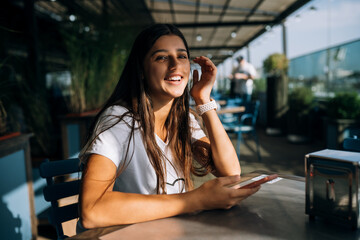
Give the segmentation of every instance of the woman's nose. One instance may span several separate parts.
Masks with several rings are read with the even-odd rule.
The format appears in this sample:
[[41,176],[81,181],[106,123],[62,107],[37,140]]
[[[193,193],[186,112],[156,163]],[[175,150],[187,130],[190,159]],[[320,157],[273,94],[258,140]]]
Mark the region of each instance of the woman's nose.
[[174,57],[171,57],[169,61],[169,69],[176,69],[179,63],[178,59]]

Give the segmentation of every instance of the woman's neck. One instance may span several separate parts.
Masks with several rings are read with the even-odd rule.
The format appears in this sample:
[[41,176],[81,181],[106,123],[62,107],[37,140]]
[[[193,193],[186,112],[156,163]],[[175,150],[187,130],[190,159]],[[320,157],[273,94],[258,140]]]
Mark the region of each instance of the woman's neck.
[[155,121],[155,133],[165,142],[166,142],[167,136],[167,130],[165,126],[166,119],[167,119],[173,103],[173,100],[169,101],[160,103],[160,102],[153,101],[153,105]]

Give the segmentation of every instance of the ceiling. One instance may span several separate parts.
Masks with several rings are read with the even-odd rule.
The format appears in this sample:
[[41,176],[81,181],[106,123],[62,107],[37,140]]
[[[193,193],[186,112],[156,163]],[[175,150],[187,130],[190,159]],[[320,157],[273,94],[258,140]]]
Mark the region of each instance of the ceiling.
[[189,44],[192,56],[198,56],[203,55],[211,57],[215,64],[219,64],[229,57],[235,52],[246,46],[252,41],[265,32],[267,27],[268,28],[281,23],[289,15],[311,0],[192,0],[145,0],[146,5],[155,22],[168,23],[172,23],[178,26],[184,34]]
[[[101,25],[106,18],[113,26],[126,24],[147,25],[153,23],[173,23],[179,27],[188,41],[192,56],[206,55],[210,57],[215,64],[219,64],[265,32],[267,28],[281,23],[289,15],[311,0],[125,0],[35,0],[35,9],[37,14],[59,22],[69,22],[69,15],[76,16],[76,21],[81,21],[94,28]],[[20,6],[24,1],[15,1]]]

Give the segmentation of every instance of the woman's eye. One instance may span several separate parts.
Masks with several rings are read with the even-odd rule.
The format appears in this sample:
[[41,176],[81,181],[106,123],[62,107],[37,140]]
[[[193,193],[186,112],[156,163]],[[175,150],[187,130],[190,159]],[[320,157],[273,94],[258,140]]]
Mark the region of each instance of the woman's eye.
[[[157,61],[165,61],[169,59],[170,58],[172,58],[172,56],[165,56],[159,55],[161,56],[158,56],[154,59]],[[183,55],[178,55],[177,58],[180,59],[188,59],[187,55],[185,54],[181,54]]]
[[157,55],[156,60],[165,60],[168,58],[165,56],[158,56]]

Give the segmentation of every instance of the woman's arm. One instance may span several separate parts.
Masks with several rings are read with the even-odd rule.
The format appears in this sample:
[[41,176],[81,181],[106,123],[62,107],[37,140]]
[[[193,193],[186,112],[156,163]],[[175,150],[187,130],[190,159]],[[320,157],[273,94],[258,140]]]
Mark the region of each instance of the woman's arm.
[[232,176],[215,179],[205,183],[201,187],[185,193],[168,195],[164,194],[158,195],[148,195],[118,192],[112,190],[116,173],[116,165],[109,159],[100,155],[92,154],[89,159],[83,177],[80,200],[82,225],[86,228],[102,227],[123,224],[128,224],[163,218],[202,210],[220,208],[229,208],[257,191],[259,187],[251,189],[234,189],[226,186],[239,180],[239,176]]
[[[232,143],[223,127],[221,122],[215,110],[211,110],[204,113],[202,116],[204,123],[208,132],[212,155],[212,156],[216,170],[215,176],[223,176],[240,175],[241,170],[237,155]],[[210,96],[211,90],[215,81],[217,71],[216,67],[211,61],[211,60],[205,57],[199,57],[194,59],[194,62],[198,63],[201,67],[202,75],[200,80],[198,80],[198,74],[196,70],[194,72],[193,86],[191,90],[191,94],[198,106],[210,102]],[[206,138],[198,140],[201,141],[208,141]]]

